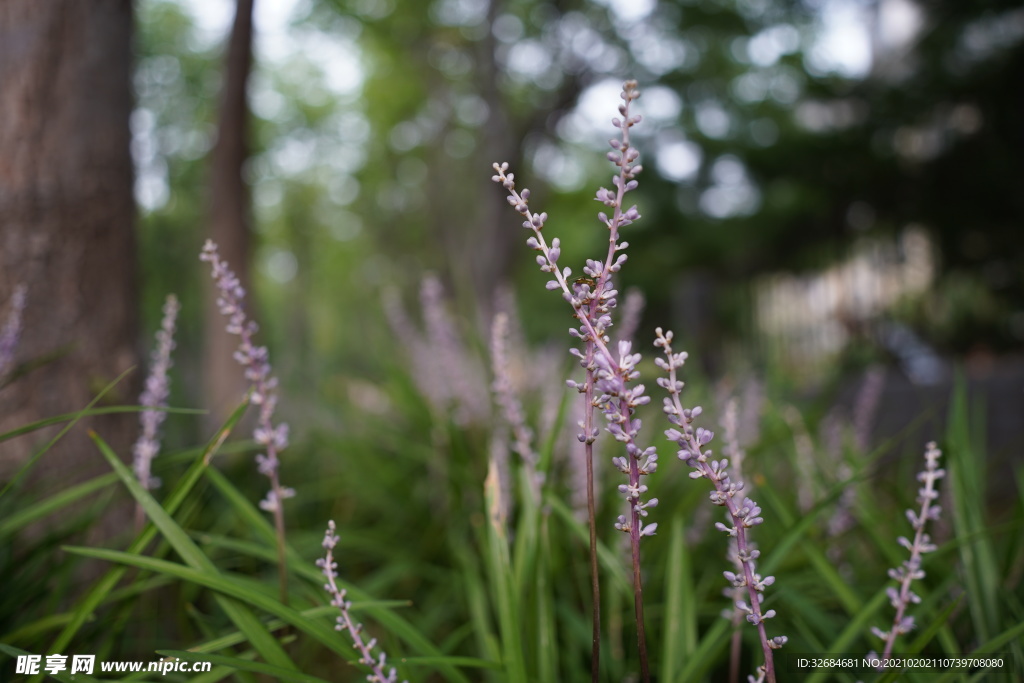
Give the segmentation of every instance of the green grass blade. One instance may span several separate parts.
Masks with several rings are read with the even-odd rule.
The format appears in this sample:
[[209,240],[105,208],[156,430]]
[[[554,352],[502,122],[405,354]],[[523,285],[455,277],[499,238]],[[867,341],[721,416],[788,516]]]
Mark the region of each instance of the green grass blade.
[[962,540],[959,547],[968,596],[968,606],[979,641],[987,641],[997,631],[1001,610],[997,592],[999,583],[999,571],[986,529],[984,505],[987,500],[984,484],[981,478],[985,466],[982,454],[976,445],[969,419],[965,384],[962,377],[958,377],[950,410],[946,458],[946,468],[949,473],[948,481],[953,491],[953,519],[956,536]]
[[479,668],[496,670],[500,670],[502,666],[500,662],[493,661],[470,657],[458,656],[435,656],[431,657],[407,657],[400,660],[403,664],[407,664],[411,666],[428,666],[435,667],[442,664],[470,668]]
[[[242,404],[234,412],[209,442],[201,454],[178,481],[164,503],[164,508],[168,514],[174,514],[186,499],[206,468],[210,460],[224,442],[234,426],[244,413],[247,404]],[[119,582],[127,569],[123,567],[115,567],[98,580],[79,602],[78,607],[74,610],[72,618],[50,647],[50,651],[60,652],[65,650],[77,632]],[[157,534],[157,528],[151,524],[145,527],[128,549],[129,553],[141,553]]]
[[783,540],[774,545],[767,559],[761,564],[761,571],[770,574],[778,563],[790,550],[791,545],[799,544],[801,551],[806,554],[822,580],[839,600],[847,614],[854,615],[860,610],[862,602],[847,582],[840,575],[819,544],[811,541],[806,536],[813,527],[813,522],[824,504],[839,496],[839,492],[834,490],[825,500],[814,507],[811,512],[797,520],[771,487],[765,487],[758,492],[758,496],[763,498],[786,530]]
[[550,681],[560,680],[558,673],[558,656],[561,650],[558,644],[551,567],[550,531],[547,517],[545,518],[540,529],[542,549],[536,565],[536,578],[534,592],[536,597],[537,625],[536,641],[537,655],[537,672],[539,680]]
[[190,678],[188,683],[217,683],[233,674],[237,674],[237,670],[230,667],[220,667],[216,666],[208,673],[197,674],[192,678]]
[[[329,625],[309,618],[292,608],[281,603],[256,582],[240,575],[229,573],[212,573],[169,561],[112,550],[67,546],[65,551],[84,556],[119,563],[162,574],[187,582],[205,587],[231,598],[234,604],[246,603],[275,616],[319,641],[338,654],[348,658],[356,657],[353,647]],[[248,632],[239,624],[239,629],[249,638]]]
[[[163,508],[135,478],[133,474],[102,439],[94,432],[90,431],[90,436],[114,470],[153,523],[182,559],[192,568],[212,576],[218,576],[217,568]],[[295,665],[279,643],[266,629],[243,605],[218,596],[218,603],[233,622],[249,639],[252,645],[269,664],[288,669],[295,669]]]
[[714,664],[719,653],[726,649],[732,630],[731,623],[723,618],[717,618],[710,628],[706,630],[703,637],[690,657],[685,660],[683,668],[674,679],[674,683],[691,683],[702,679]]
[[[879,610],[889,603],[884,589],[881,589],[868,601],[839,634],[827,647],[824,654],[829,655],[847,653],[852,651],[854,643],[862,639],[869,629]],[[819,683],[829,679],[833,672],[818,670],[806,678],[806,683]]]
[[201,654],[193,652],[174,650],[160,650],[156,653],[165,657],[170,657],[193,662],[207,662],[235,670],[247,671],[273,677],[275,680],[299,683],[329,683],[323,679],[296,671],[282,668],[237,657],[205,653]]
[[508,540],[504,520],[501,514],[500,489],[495,466],[492,460],[484,486],[487,515],[486,546],[485,561],[488,571],[492,597],[496,606],[502,649],[502,660],[509,683],[528,683],[521,639],[521,623],[514,585],[513,569],[509,555]]
[[680,514],[672,519],[666,573],[666,595],[660,678],[670,681],[675,680],[684,660],[693,653],[697,645],[697,622],[696,603],[693,592],[694,581],[684,537],[684,523]]
[[[632,586],[631,579],[627,578],[625,566],[620,556],[615,553],[604,543],[598,539],[598,559],[604,570],[605,575],[610,576],[615,589],[619,590],[623,595],[632,595]],[[565,502],[552,495],[547,495],[545,499],[545,505],[560,518],[585,547],[589,547],[589,529],[578,522]]]
[[117,406],[106,406],[98,408],[88,408],[80,411],[53,416],[34,421],[11,430],[0,435],[0,443],[47,427],[66,422],[96,416],[115,414],[150,411],[156,411],[176,414],[197,415],[206,415],[208,411],[201,409],[161,407],[149,407],[138,405],[121,405]]
[[464,584],[463,590],[468,606],[472,628],[478,651],[495,660],[500,659],[500,645],[491,625],[490,604],[486,597],[486,590],[477,561],[476,554],[471,554],[463,545],[452,547],[452,552],[459,567],[459,575]]
[[[253,544],[248,546],[251,554],[261,557],[269,562],[276,562],[276,533],[268,520],[222,473],[209,468],[205,473],[208,480],[224,497],[250,530],[267,543],[264,548]],[[411,649],[426,656],[444,658],[443,653],[412,624],[389,609],[371,607],[367,612],[392,635],[407,643]],[[293,575],[306,578],[319,588],[323,582],[323,576],[310,559],[301,556],[290,547],[286,545],[286,557],[289,570]],[[348,590],[350,596],[355,600],[370,604],[375,603],[365,591],[338,578],[338,585]],[[468,683],[468,679],[456,667],[442,664],[439,668],[446,680],[455,683]]]
[[4,538],[13,534],[28,525],[61,509],[116,483],[119,479],[115,473],[107,473],[57,493],[44,500],[9,514],[0,522],[0,538]]
[[[47,616],[19,627],[15,630],[0,636],[0,641],[7,642],[23,642],[31,640],[44,633],[58,629],[69,623],[74,615],[72,611]],[[123,588],[109,593],[102,604],[114,604],[168,584],[169,580],[161,576],[143,580],[138,580]]]
[[128,369],[103,388],[82,411],[77,412],[68,424],[63,427],[51,440],[28,459],[0,492],[0,499],[19,482],[22,477],[34,466],[37,461],[72,429],[103,396],[113,389],[121,380],[134,370],[134,367]]
[[[1000,649],[1008,644],[1015,643],[1024,638],[1024,621],[998,635],[975,649],[964,656],[967,657],[980,657],[986,655],[997,654]],[[951,671],[945,673],[942,677],[935,679],[934,683],[946,683],[962,672],[956,671]],[[1022,672],[1018,671],[1018,675]]]
[[516,529],[513,555],[515,585],[518,596],[526,596],[532,589],[531,584],[534,579],[537,560],[541,516],[539,506],[540,501],[536,500],[532,491],[533,484],[529,481],[530,473],[527,467],[518,467],[520,476],[519,486],[522,494],[519,498],[520,503],[519,519]]

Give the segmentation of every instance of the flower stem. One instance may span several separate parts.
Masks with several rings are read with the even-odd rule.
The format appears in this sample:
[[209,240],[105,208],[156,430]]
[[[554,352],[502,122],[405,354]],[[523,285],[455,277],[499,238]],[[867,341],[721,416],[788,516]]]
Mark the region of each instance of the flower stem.
[[[600,676],[600,640],[601,636],[600,597],[597,550],[596,514],[595,507],[593,464],[593,443],[585,443],[586,461],[587,501],[589,528],[589,553],[592,594],[592,650],[591,665],[592,683],[598,683]],[[587,419],[592,421],[592,411],[588,409],[587,414]]]

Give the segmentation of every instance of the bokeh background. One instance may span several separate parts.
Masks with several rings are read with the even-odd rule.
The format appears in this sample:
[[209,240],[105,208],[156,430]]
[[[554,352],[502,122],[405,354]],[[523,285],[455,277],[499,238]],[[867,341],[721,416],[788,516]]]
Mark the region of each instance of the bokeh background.
[[[246,287],[287,398],[281,406],[300,434],[345,430],[349,404],[386,412],[395,370],[415,373],[414,345],[395,324],[398,310],[421,319],[421,290],[428,279],[474,356],[486,348],[492,313],[501,307],[519,310],[518,332],[530,345],[563,344],[565,304],[544,289],[516,217],[490,179],[492,161],[508,161],[563,241],[564,261],[578,269],[605,244],[592,193],[611,179],[604,155],[622,79],[638,79],[644,123],[634,131],[645,168],[635,199],[644,218],[628,228],[630,263],[617,284],[645,297],[637,344],[646,349],[656,325],[674,328],[704,377],[736,386],[753,377],[794,400],[811,401],[818,418],[850,413],[867,376],[878,386],[872,443],[894,436],[914,452],[942,420],[957,371],[986,403],[988,441],[998,455],[1019,452],[1022,443],[1024,310],[1024,126],[1024,10],[1011,1],[817,0],[602,0],[598,2],[338,0],[145,0],[103,3],[94,17],[64,7],[11,3],[2,11],[2,86],[11,104],[0,116],[4,179],[0,306],[9,311],[16,287],[28,286],[23,342],[0,402],[6,428],[81,408],[107,380],[145,361],[167,292],[183,301],[172,403],[212,410],[208,420],[172,416],[171,447],[193,443],[235,406],[243,388],[198,252],[212,236]],[[3,471],[8,477],[35,447],[25,438],[4,445]],[[134,438],[134,422],[122,415],[104,425],[122,451]],[[141,371],[123,381],[113,402],[131,402],[141,387]],[[906,427],[924,413],[936,423]]]
[[[629,76],[641,82],[644,123],[636,132],[646,169],[635,200],[645,218],[629,229],[631,263],[619,285],[639,288],[647,299],[640,344],[658,324],[672,326],[709,375],[757,373],[798,391],[822,392],[876,364],[887,367],[893,431],[921,409],[921,395],[943,396],[957,366],[998,395],[992,406],[1012,404],[1012,425],[1020,414],[1021,346],[1024,341],[1024,129],[1020,125],[1024,12],[1013,2],[915,2],[911,0],[503,2],[361,0],[357,2],[255,2],[252,72],[248,82],[249,149],[241,168],[251,202],[246,250],[259,313],[288,386],[327,401],[352,388],[351,378],[377,383],[385,371],[379,350],[403,347],[380,315],[382,293],[394,289],[412,306],[423,275],[436,272],[467,330],[485,337],[496,295],[506,286],[515,292],[530,340],[558,339],[565,327],[562,303],[542,288],[514,214],[489,179],[492,161],[509,161],[549,215],[575,270],[604,243],[591,193],[610,178],[603,156],[621,80]],[[137,4],[132,135],[144,329],[155,329],[163,294],[179,291],[187,312],[201,310],[197,249],[209,230],[211,164],[233,2],[142,2]],[[185,322],[185,338],[201,335],[197,322]]]

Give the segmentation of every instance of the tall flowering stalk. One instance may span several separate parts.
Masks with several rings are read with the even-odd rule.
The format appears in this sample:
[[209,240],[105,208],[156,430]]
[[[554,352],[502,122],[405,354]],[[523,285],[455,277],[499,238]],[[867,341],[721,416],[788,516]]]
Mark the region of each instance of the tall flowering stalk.
[[648,509],[657,505],[657,499],[643,500],[648,487],[641,483],[641,477],[654,472],[658,464],[654,447],[643,448],[636,443],[642,421],[633,416],[637,407],[649,402],[642,385],[630,385],[640,375],[636,369],[641,354],[633,354],[629,340],[620,340],[614,348],[607,332],[613,323],[611,313],[617,304],[617,292],[612,283],[612,276],[620,270],[627,257],[621,253],[629,244],[620,240],[620,229],[641,218],[636,206],[624,208],[624,195],[637,187],[636,176],[641,170],[638,150],[630,145],[630,129],[641,121],[640,115],[630,115],[630,104],[640,96],[636,81],[626,81],[621,94],[620,117],[613,119],[613,125],[621,130],[621,136],[610,141],[611,151],[607,156],[618,169],[612,180],[613,191],[601,186],[595,197],[612,213],[600,212],[598,216],[609,232],[608,252],[601,260],[588,259],[582,276],[570,282],[571,268],[559,266],[560,240],[554,237],[549,245],[543,234],[548,214],[530,210],[528,189],[517,191],[508,163],[492,165],[496,173],[491,179],[506,188],[509,203],[524,217],[523,227],[533,232],[525,243],[537,253],[536,259],[541,271],[552,276],[545,286],[550,290],[560,290],[580,324],[569,333],[580,340],[583,349],[571,349],[585,371],[584,383],[568,382],[583,395],[587,407],[578,437],[586,452],[593,614],[592,678],[596,682],[599,676],[600,598],[596,553],[595,507],[593,489],[593,444],[600,432],[594,423],[594,408],[601,409],[607,423],[605,430],[624,445],[626,457],[614,457],[613,462],[629,479],[619,489],[628,504],[628,513],[619,517],[616,528],[629,534],[633,568],[634,600],[642,681],[650,681],[644,624],[639,544],[642,537],[654,534],[658,524],[643,525]]
[[15,288],[10,300],[11,308],[6,322],[0,333],[0,383],[5,381],[13,365],[14,355],[20,338],[22,326],[22,316],[26,304],[27,292],[27,285],[21,284]]
[[[165,301],[161,326],[156,335],[156,346],[152,354],[150,370],[146,380],[144,390],[139,399],[140,405],[147,409],[140,413],[141,434],[133,447],[133,468],[137,478],[143,488],[150,489],[159,486],[159,480],[151,476],[151,463],[160,451],[159,428],[166,418],[166,412],[161,408],[166,408],[170,388],[168,371],[172,365],[171,354],[175,346],[174,336],[177,316],[180,308],[177,298],[171,293]],[[141,505],[136,506],[136,526],[140,527],[144,517]]]
[[228,318],[227,332],[240,338],[239,348],[233,356],[244,369],[245,375],[251,386],[251,402],[258,407],[259,413],[253,438],[264,451],[256,456],[259,472],[270,479],[271,488],[260,504],[261,509],[273,513],[277,542],[281,602],[287,603],[287,573],[285,557],[285,531],[283,511],[283,501],[296,495],[294,490],[280,485],[278,454],[288,445],[288,425],[284,422],[274,425],[273,416],[277,401],[277,378],[271,375],[268,347],[255,345],[254,337],[259,327],[256,322],[248,319],[243,306],[245,292],[238,279],[219,255],[217,244],[207,239],[199,259],[211,264],[212,274],[219,292],[217,303],[221,314]]
[[916,479],[924,485],[918,490],[917,502],[921,505],[919,512],[908,508],[906,515],[916,533],[912,541],[900,536],[897,541],[910,552],[910,558],[902,563],[899,568],[890,569],[888,573],[891,578],[898,582],[898,586],[887,589],[887,594],[896,613],[892,625],[887,632],[877,627],[872,627],[872,633],[884,641],[882,660],[891,657],[895,640],[899,635],[907,633],[914,628],[914,618],[906,615],[906,609],[912,603],[919,603],[921,599],[911,589],[912,581],[925,577],[925,572],[921,569],[922,555],[936,549],[925,529],[928,521],[940,519],[941,507],[934,503],[939,495],[935,487],[936,482],[945,477],[945,470],[939,468],[938,463],[941,453],[934,442],[929,442],[926,446],[925,458],[926,462],[925,469],[918,474]]
[[[746,455],[739,443],[738,408],[737,399],[733,397],[727,400],[721,414],[720,424],[722,428],[724,441],[723,454],[731,458],[733,475],[743,480],[743,461]],[[735,606],[744,596],[744,588],[732,586],[722,592],[732,603],[735,607],[723,611],[723,617],[730,620],[733,630],[730,646],[729,669],[729,680],[733,683],[739,681],[742,638],[739,628],[743,620],[744,612]],[[735,568],[735,572],[743,573],[743,564],[739,557],[736,538],[729,538],[727,558]]]
[[513,439],[512,450],[521,457],[526,468],[529,481],[529,492],[535,501],[539,503],[540,483],[537,470],[538,457],[532,445],[533,433],[527,424],[525,414],[521,403],[514,392],[508,370],[510,361],[507,345],[509,333],[509,317],[507,313],[500,312],[495,315],[492,324],[491,349],[493,381],[492,390],[495,400],[511,430]]
[[362,624],[355,623],[351,616],[352,603],[346,599],[346,590],[338,587],[336,582],[337,574],[337,564],[334,560],[333,550],[340,538],[335,534],[336,527],[333,519],[329,523],[321,546],[326,550],[325,557],[317,560],[316,565],[321,568],[327,582],[323,587],[331,596],[331,605],[337,608],[341,614],[336,618],[335,630],[348,632],[353,644],[360,655],[359,663],[370,667],[371,673],[366,680],[370,683],[397,683],[397,672],[395,668],[387,669],[386,654],[383,650],[379,650],[379,655],[374,655],[373,651],[377,645],[376,638],[364,643],[362,635]]
[[701,407],[683,408],[679,397],[684,384],[677,379],[677,369],[683,366],[688,356],[686,352],[674,353],[671,346],[673,334],[657,328],[655,345],[663,350],[666,358],[656,358],[655,363],[668,373],[668,378],[658,378],[658,384],[668,391],[663,409],[673,427],[665,431],[665,435],[679,447],[678,457],[695,470],[689,476],[694,479],[707,478],[714,488],[710,495],[711,504],[726,507],[730,524],[716,523],[716,528],[728,534],[736,542],[736,557],[741,568],[739,572],[728,571],[722,572],[733,588],[745,589],[749,601],[737,599],[734,606],[746,615],[746,620],[757,628],[765,661],[758,671],[757,683],[766,680],[772,683],[776,680],[773,659],[773,650],[781,648],[788,639],[783,635],[768,639],[764,621],[776,616],[774,610],[762,611],[763,591],[775,581],[774,576],[762,577],[756,573],[756,561],[760,554],[748,538],[747,530],[762,523],[761,510],[749,496],[737,500],[744,487],[743,482],[730,479],[728,459],[710,460],[712,452],[704,449],[713,439],[715,433],[700,427],[694,429],[692,423],[702,412]]
[[385,315],[394,334],[400,340],[409,357],[412,377],[424,398],[442,416],[449,415],[460,426],[484,422],[489,417],[487,396],[484,390],[483,370],[466,348],[466,343],[446,305],[443,285],[437,275],[427,274],[422,280],[420,290],[420,309],[422,313],[423,329],[414,324],[404,309],[395,290],[386,292],[383,301]]

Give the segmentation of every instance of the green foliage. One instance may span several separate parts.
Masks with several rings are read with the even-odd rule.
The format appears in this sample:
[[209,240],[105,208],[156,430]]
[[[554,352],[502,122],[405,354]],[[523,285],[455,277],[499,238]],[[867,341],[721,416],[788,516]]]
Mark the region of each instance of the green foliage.
[[[388,395],[400,411],[377,416],[351,404],[339,408],[358,416],[339,441],[323,435],[292,447],[284,476],[301,491],[289,513],[289,605],[276,596],[274,529],[253,503],[263,483],[249,463],[232,463],[224,442],[244,411],[244,404],[206,447],[158,459],[170,491],[160,500],[143,490],[97,434],[93,441],[114,472],[39,500],[21,483],[4,500],[18,514],[6,515],[0,534],[18,563],[4,562],[4,584],[23,596],[51,594],[39,609],[14,612],[8,604],[0,635],[4,653],[98,652],[111,659],[182,657],[215,665],[201,680],[244,679],[255,673],[292,681],[359,680],[359,665],[339,669],[331,660],[355,661],[351,642],[331,628],[335,614],[320,587],[318,532],[327,516],[340,520],[339,572],[354,607],[408,681],[589,681],[586,572],[586,528],[569,505],[562,439],[547,438],[542,498],[534,499],[524,466],[512,462],[512,488],[503,488],[486,455],[489,436],[483,425],[458,429],[422,402],[405,382],[395,382]],[[881,454],[845,453],[853,473],[843,480],[822,460],[823,487],[809,510],[797,506],[798,488],[813,485],[810,472],[800,472],[789,437],[773,431],[749,449],[745,471],[767,508],[757,539],[763,553],[761,570],[779,577],[768,603],[780,613],[772,627],[791,638],[784,651],[840,655],[877,648],[868,630],[891,619],[885,570],[902,559],[894,538],[909,532],[900,510],[910,505],[918,454],[899,464],[882,464]],[[967,400],[961,390],[952,407],[944,450],[953,505],[944,512],[945,527],[933,533],[941,548],[925,560],[921,604],[910,607],[920,628],[896,644],[899,655],[1003,655],[1007,667],[986,673],[986,680],[1012,680],[1022,668],[1020,602],[1013,589],[1014,566],[1024,554],[1019,532],[1024,516],[1024,498],[996,525],[984,494],[985,467]],[[718,614],[730,604],[722,596],[726,543],[703,513],[705,493],[669,460],[652,484],[661,499],[662,532],[644,544],[645,592],[655,675],[666,681],[723,680],[733,627]],[[32,540],[30,523],[60,520],[66,509],[100,493],[112,494],[117,483],[142,505],[150,522],[139,534],[103,547],[55,546],[59,536]],[[617,679],[635,670],[635,646],[627,626],[630,596],[626,551],[610,523],[619,506],[618,497],[601,494],[600,549],[606,616],[603,678]],[[79,557],[100,560],[110,567],[84,591],[73,583]],[[852,500],[859,525],[831,537],[827,521]],[[742,670],[752,670],[757,645],[752,628],[743,625]],[[806,680],[855,680],[852,672],[819,671]],[[89,528],[97,509],[61,534]],[[125,631],[151,632],[126,641],[109,639]],[[939,671],[943,680],[972,680],[967,674]],[[860,672],[860,680],[893,680],[893,676]],[[598,491],[614,489],[602,475]]]

